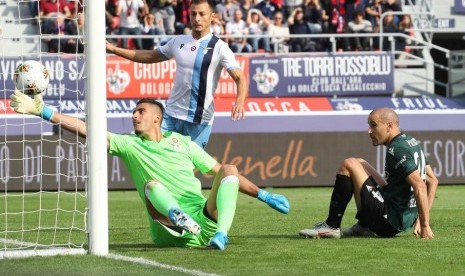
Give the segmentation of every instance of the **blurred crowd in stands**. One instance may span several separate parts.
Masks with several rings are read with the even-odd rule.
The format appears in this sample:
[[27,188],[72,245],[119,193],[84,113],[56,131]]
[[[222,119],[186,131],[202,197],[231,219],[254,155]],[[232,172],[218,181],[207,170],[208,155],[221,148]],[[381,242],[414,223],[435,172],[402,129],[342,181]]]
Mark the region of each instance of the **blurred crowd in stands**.
[[[294,34],[301,35],[309,34],[378,33],[382,29],[383,33],[403,33],[409,36],[414,35],[410,16],[402,14],[394,15],[389,14],[381,15],[387,11],[402,12],[401,0],[212,0],[215,5],[216,15],[210,30],[216,35],[230,35],[231,37],[223,39],[229,43],[231,49],[236,53],[249,52],[305,52],[328,51],[332,48],[328,38],[289,37]],[[112,35],[140,35],[136,38],[112,40],[124,48],[151,49],[166,42],[168,38],[143,38],[142,35],[169,35],[190,33],[189,22],[189,0],[105,0],[106,10],[106,33]],[[83,0],[41,0],[30,4],[33,15],[37,17],[43,34],[60,34],[77,35],[84,31]],[[348,37],[336,36],[337,51],[368,51],[381,49],[379,37],[366,37],[362,36]],[[51,52],[83,52],[82,44],[79,39],[50,39],[47,43]],[[409,39],[395,37],[395,47],[397,51],[409,51]],[[382,49],[390,49],[390,40],[382,39]],[[254,37],[247,37],[243,35],[257,35]]]

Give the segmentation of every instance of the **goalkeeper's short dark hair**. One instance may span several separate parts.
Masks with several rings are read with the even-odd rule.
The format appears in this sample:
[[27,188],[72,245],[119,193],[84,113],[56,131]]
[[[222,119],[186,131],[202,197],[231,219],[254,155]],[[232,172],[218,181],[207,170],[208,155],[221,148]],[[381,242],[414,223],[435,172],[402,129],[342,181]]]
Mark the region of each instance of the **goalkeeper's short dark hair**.
[[161,111],[162,115],[162,119],[165,111],[165,109],[163,105],[163,104],[158,101],[154,99],[148,98],[141,98],[136,104],[136,106],[142,103],[147,103],[152,104],[158,106]]

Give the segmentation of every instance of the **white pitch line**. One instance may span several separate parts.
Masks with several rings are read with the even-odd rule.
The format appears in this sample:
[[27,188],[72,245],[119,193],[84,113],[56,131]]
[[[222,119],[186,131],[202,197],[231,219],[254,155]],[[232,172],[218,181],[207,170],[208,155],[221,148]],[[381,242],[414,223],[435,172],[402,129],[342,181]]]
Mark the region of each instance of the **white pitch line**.
[[109,254],[105,256],[102,256],[110,259],[119,260],[146,265],[170,270],[180,272],[191,275],[206,276],[215,276],[218,274],[213,274],[204,272],[202,271],[183,268],[181,267],[164,264],[154,261],[149,260],[142,258],[138,258],[121,255],[116,254],[112,254],[110,253],[111,254]]

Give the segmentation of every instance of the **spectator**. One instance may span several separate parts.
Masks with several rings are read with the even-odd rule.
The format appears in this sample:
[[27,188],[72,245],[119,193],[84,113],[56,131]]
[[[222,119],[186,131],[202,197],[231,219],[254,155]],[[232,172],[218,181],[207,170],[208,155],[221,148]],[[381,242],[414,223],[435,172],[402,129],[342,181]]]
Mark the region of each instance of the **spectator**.
[[[231,0],[224,0],[224,2],[216,6],[216,10],[222,20],[224,26],[225,25],[229,22],[235,21],[234,20],[234,15],[237,10],[241,10],[241,8]],[[242,16],[243,15],[245,14],[241,12]]]
[[[397,33],[398,31],[397,25],[395,23],[394,15],[390,14],[389,14],[384,15],[384,16],[382,24],[383,28],[383,33]],[[373,42],[373,48],[377,49],[381,49],[384,51],[394,50],[395,49],[391,49],[391,44],[390,40],[386,37],[383,37],[382,41],[383,41],[381,46],[380,43],[380,37],[374,37]],[[374,30],[374,32],[380,32],[380,28],[378,25]],[[398,46],[397,47],[396,43],[395,44],[396,49]]]
[[346,31],[346,17],[345,0],[331,0],[332,7],[331,18],[331,33],[345,33]]
[[[77,35],[77,31],[76,26],[73,21],[65,22],[65,14],[57,13],[53,21],[50,20],[50,24],[45,25],[43,32],[44,34],[59,35]],[[52,53],[58,53],[62,52],[67,53],[76,53],[76,38],[47,38],[44,36],[48,47],[48,51]]]
[[157,0],[153,1],[150,7],[150,12],[156,16],[154,17],[161,19],[163,23],[163,27],[167,35],[171,35],[175,34],[175,23],[176,19],[175,12],[173,8],[172,3],[174,0]]
[[70,16],[67,18],[73,19],[77,19],[78,15],[78,13],[82,13],[83,11],[83,7],[82,0],[81,1],[77,0],[65,0],[65,4],[68,8],[70,12]]
[[305,21],[309,22],[309,26],[311,29],[312,33],[321,33],[322,31],[322,18],[323,10],[320,4],[320,0],[305,0],[303,5],[301,7],[303,11]]
[[[307,35],[312,33],[308,23],[304,19],[303,12],[302,8],[298,7],[293,12],[289,18],[288,21],[290,34],[303,35]],[[317,46],[315,42],[313,42],[310,38],[306,37],[301,37],[297,38],[291,38],[289,42],[290,47],[292,52],[313,52],[317,50]]]
[[114,34],[114,32],[117,28],[119,24],[119,17],[116,16],[116,7],[115,0],[105,0],[105,12],[106,20],[105,18],[106,24],[106,34]]
[[37,18],[39,14],[39,1],[30,1],[28,4],[29,10],[31,14],[32,17]]
[[188,26],[190,23],[190,0],[174,0],[172,1],[172,5],[175,15],[175,28],[177,32],[177,27],[184,26]]
[[[413,37],[414,35],[414,31],[413,26],[410,15],[404,15],[402,19],[403,20],[399,22],[398,27],[398,31],[408,36]],[[398,37],[397,42],[399,50],[403,49],[404,53],[401,53],[398,58],[399,59],[405,59],[407,55],[405,53],[416,54],[411,51],[412,50],[410,47],[412,44],[412,40],[402,37]]]
[[[402,10],[402,6],[400,2],[400,0],[383,0],[381,4],[383,13],[388,11],[395,12],[401,12]],[[398,22],[402,20],[402,16],[400,15],[394,15],[394,24],[398,25]]]
[[[147,14],[144,18],[144,22],[141,26],[141,30],[142,34],[147,35],[153,36],[154,35],[161,35],[165,34],[164,31],[163,26],[163,22],[161,19],[157,19],[155,15],[151,14]],[[142,45],[143,49],[149,50],[153,50],[156,44],[158,44],[159,40],[158,38],[152,38],[154,37],[150,38],[142,39]]]
[[223,35],[225,34],[224,25],[223,27],[222,21],[219,14],[216,14],[213,18],[210,29],[211,29],[211,33],[218,36],[219,35]]
[[39,3],[39,15],[38,20],[41,25],[41,31],[44,33],[48,32],[56,26],[57,14],[61,14],[68,18],[71,14],[70,11],[64,0],[41,0]]
[[331,0],[320,0],[320,4],[322,11],[322,32],[325,33],[330,33],[330,20],[332,12],[332,5]]
[[[77,35],[84,35],[85,33],[85,18],[84,13],[77,13],[77,17],[76,22],[70,20],[69,24],[70,24],[71,33]],[[76,52],[79,53],[83,53],[84,51],[84,46],[81,38],[73,38],[70,44],[75,43],[76,47]]]
[[[248,11],[246,23],[247,23],[248,33],[251,35],[262,35],[266,34],[267,20],[261,13],[260,10],[252,9]],[[258,52],[260,44],[262,45],[262,49],[266,52],[271,52],[270,41],[268,37],[253,37],[246,39],[252,46],[254,52]]]
[[242,18],[242,13],[241,9],[237,9],[234,13],[233,20],[228,22],[225,29],[226,35],[233,36],[226,39],[232,51],[236,53],[245,52],[252,52],[252,46],[247,43],[247,39],[243,35],[248,35],[248,31],[246,22]]
[[255,5],[254,2],[256,1],[252,0],[240,0],[240,7],[242,11],[243,15],[243,19],[246,21],[249,10],[254,9]]
[[[348,33],[355,33],[353,34],[362,33],[372,33],[373,29],[372,28],[371,22],[363,18],[363,11],[356,11],[353,15],[353,20],[348,23]],[[358,51],[361,50],[370,51],[370,43],[369,37],[350,37],[352,50]]]
[[279,11],[275,13],[274,20],[268,22],[268,33],[271,38],[271,44],[273,48],[274,52],[281,53],[287,53],[289,50],[288,42],[290,33],[288,25],[283,24],[284,16],[282,12]]
[[[346,13],[346,0],[331,0],[331,11],[329,19],[329,33],[346,33],[346,24],[347,20]],[[345,50],[346,51],[350,51],[350,43],[347,37],[336,37],[336,46],[339,51]]]
[[[147,8],[143,0],[120,0],[116,7],[116,15],[120,17],[118,31],[120,35],[141,35],[141,32],[139,20],[139,14],[144,17],[147,12]],[[140,37],[138,38],[132,39],[137,49],[142,49],[142,41]],[[128,48],[128,39],[122,39],[121,44],[123,48]]]
[[371,0],[365,8],[366,17],[371,23],[373,27],[378,26],[379,24],[380,17],[383,11],[382,2],[382,0]]
[[283,0],[283,4],[282,11],[284,15],[285,18],[288,18],[292,12],[295,8],[302,5],[303,4],[303,0]]
[[269,19],[273,19],[274,15],[277,11],[281,11],[281,8],[275,3],[269,0],[263,0],[255,6],[255,8],[261,11],[263,15]]
[[43,19],[49,17],[54,17],[57,13],[61,13],[62,14],[67,18],[71,17],[71,12],[65,0],[40,0],[39,5],[39,15],[41,19]]

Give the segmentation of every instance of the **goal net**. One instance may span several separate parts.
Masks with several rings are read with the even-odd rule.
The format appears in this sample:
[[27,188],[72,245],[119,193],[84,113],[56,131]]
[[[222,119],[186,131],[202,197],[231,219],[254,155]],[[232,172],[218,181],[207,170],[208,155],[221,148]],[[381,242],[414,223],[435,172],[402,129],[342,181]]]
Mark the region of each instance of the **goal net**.
[[9,107],[9,97],[14,91],[13,81],[16,65],[27,60],[38,60],[50,71],[50,83],[43,95],[44,103],[61,113],[85,119],[87,114],[85,100],[86,80],[86,60],[83,52],[84,30],[82,23],[86,8],[82,0],[66,2],[77,4],[69,7],[70,13],[50,13],[37,18],[39,12],[38,1],[26,1],[0,0],[0,110],[1,114],[0,126],[0,259],[44,255],[69,254],[85,254],[89,248],[88,237],[88,194],[89,173],[88,144],[85,140],[37,117],[17,114]]

